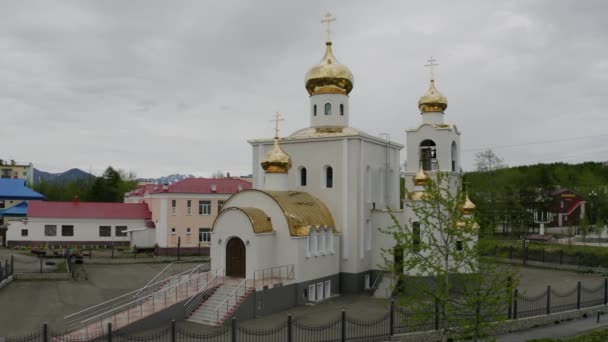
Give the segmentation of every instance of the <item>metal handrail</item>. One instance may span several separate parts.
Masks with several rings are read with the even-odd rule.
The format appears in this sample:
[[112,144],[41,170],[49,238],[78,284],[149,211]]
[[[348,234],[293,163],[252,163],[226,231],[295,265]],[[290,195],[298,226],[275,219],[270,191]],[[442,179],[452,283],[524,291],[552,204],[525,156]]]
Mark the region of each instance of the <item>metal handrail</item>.
[[[64,319],[69,321],[68,326],[76,326],[84,322],[89,321],[91,317],[96,317],[110,312],[114,312],[117,308],[121,308],[132,303],[137,303],[159,293],[163,293],[163,291],[170,291],[186,282],[192,281],[192,273],[201,269],[202,264],[191,269],[165,279],[156,282],[147,286],[147,287],[130,292],[77,312],[64,317]],[[171,284],[172,279],[179,279],[184,275],[188,275],[189,279],[179,281],[175,284]],[[168,280],[169,284],[165,289],[159,291],[157,290],[167,283]],[[96,313],[102,310],[104,311],[100,314]],[[78,315],[82,317],[74,317]],[[144,293],[142,297],[142,292]],[[132,298],[137,298],[133,300]]]
[[293,280],[295,277],[295,264],[285,264],[287,265],[282,265],[269,268],[261,269],[254,271],[253,277],[254,285],[255,287],[257,283],[257,279],[260,277],[258,275],[261,271],[262,275],[262,285],[264,285],[266,277],[265,277],[267,272],[270,271],[270,280],[274,279],[275,270],[278,270],[278,275],[280,280],[282,280],[281,274],[283,269],[285,269],[285,280]]
[[247,279],[244,279],[235,289],[235,290],[230,293],[226,298],[226,299],[219,304],[215,309],[216,313],[216,321],[219,322],[219,313],[220,309],[224,306],[224,303],[226,303],[226,311],[227,313],[229,308],[228,306],[228,302],[230,298],[234,295],[235,297],[235,305],[237,300],[238,294],[238,290],[242,287],[246,287]]
[[[112,308],[94,316],[87,318],[76,323],[69,324],[69,327],[73,329],[79,326],[85,326],[89,324],[89,323],[116,313],[122,310],[127,307],[132,307],[142,303],[152,297],[155,297],[163,293],[168,293],[174,290],[176,291],[183,285],[190,282],[191,278],[185,279],[173,285],[171,285],[163,289],[143,297],[140,297],[134,300],[120,305]],[[199,274],[198,278],[202,277],[202,274]]]
[[383,278],[386,272],[380,272],[376,278],[374,282],[370,288],[370,289],[372,292],[376,290]]
[[185,311],[186,317],[201,303],[204,298],[205,294],[211,289],[211,283],[214,286],[223,282],[223,277],[219,282],[218,279],[217,271],[207,282],[201,291],[196,295],[192,297],[184,304]]
[[172,267],[174,264],[179,263],[183,263],[180,261],[176,261],[170,263],[164,268],[154,277],[147,283],[137,292],[135,296],[140,295],[138,294],[155,282],[155,280],[168,271],[168,269]]

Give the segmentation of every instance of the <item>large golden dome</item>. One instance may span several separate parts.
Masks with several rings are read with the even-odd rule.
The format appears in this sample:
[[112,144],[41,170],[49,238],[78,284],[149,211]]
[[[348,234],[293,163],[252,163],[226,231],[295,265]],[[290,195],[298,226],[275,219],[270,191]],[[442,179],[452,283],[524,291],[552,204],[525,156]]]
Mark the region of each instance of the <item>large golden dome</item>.
[[339,94],[348,95],[351,91],[353,87],[354,79],[352,72],[345,66],[339,63],[333,54],[331,46],[332,42],[326,42],[326,51],[320,63],[314,66],[306,73],[305,80],[305,85],[307,90],[310,95],[325,94]]
[[432,112],[444,112],[448,105],[447,98],[443,95],[436,89],[434,79],[431,79],[429,88],[425,95],[420,98],[418,105],[421,113]]
[[262,167],[266,173],[287,173],[291,166],[291,159],[289,155],[279,146],[279,138],[275,136],[273,149],[266,153],[261,163]]

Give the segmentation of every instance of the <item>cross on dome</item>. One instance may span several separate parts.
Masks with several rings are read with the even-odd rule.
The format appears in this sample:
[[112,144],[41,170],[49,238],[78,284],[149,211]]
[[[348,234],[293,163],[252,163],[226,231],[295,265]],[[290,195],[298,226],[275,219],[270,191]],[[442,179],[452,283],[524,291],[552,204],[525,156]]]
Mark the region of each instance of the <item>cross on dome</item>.
[[432,56],[427,60],[429,63],[430,64],[425,64],[424,66],[429,68],[430,74],[430,79],[433,80],[434,80],[434,67],[440,65],[435,63],[433,63],[437,61]]
[[331,23],[336,21],[336,18],[331,16],[333,15],[329,12],[323,17],[323,18],[321,21],[322,24],[326,24],[327,26],[326,30],[327,34],[327,42],[329,42],[331,41],[330,36],[330,25]]
[[277,111],[274,116],[274,119],[270,121],[274,121],[275,123],[275,138],[278,138],[279,134],[279,123],[280,121],[284,121],[285,119],[281,117],[281,114]]

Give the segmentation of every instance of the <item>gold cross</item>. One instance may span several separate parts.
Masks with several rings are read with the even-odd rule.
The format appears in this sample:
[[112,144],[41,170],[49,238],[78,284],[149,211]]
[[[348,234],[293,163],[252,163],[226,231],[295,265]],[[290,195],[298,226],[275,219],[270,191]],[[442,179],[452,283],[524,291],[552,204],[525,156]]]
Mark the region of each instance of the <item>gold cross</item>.
[[327,42],[329,42],[331,41],[330,36],[330,26],[331,22],[335,22],[336,20],[336,18],[332,16],[330,12],[328,12],[321,21],[322,24],[326,24],[327,26],[326,30],[327,34]]
[[425,64],[425,67],[428,67],[430,71],[430,76],[431,80],[434,80],[434,67],[440,65],[435,63],[433,63],[437,61],[431,56],[428,61],[429,63],[430,64]]
[[272,121],[276,122],[275,123],[275,137],[278,138],[279,134],[279,121],[284,121],[284,120],[281,116],[279,112],[276,112],[275,117]]

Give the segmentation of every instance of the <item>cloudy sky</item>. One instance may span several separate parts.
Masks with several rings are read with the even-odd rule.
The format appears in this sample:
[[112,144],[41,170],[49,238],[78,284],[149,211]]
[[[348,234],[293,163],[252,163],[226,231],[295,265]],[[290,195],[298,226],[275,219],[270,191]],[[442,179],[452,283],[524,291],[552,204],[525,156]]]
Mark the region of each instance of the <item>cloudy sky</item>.
[[490,147],[510,165],[560,161],[608,160],[608,26],[608,1],[503,1],[149,1],[100,0],[96,1],[0,1],[0,158],[34,163],[38,169],[57,172],[76,167],[99,174],[108,164],[134,172],[141,177],[154,177],[174,173],[189,173],[205,176],[218,169],[242,175],[251,172],[251,148],[245,140],[273,136],[271,117],[278,109],[284,116],[282,135],[308,126],[308,98],[303,81],[306,70],[322,58],[325,34],[319,18],[329,10],[337,17],[332,34],[335,56],[355,73],[355,85],[350,97],[351,125],[374,135],[389,132],[391,139],[404,144],[405,130],[421,121],[416,101],[426,91],[429,75],[423,66],[430,55],[438,59],[437,86],[450,102],[445,118],[462,130],[462,152],[465,169],[473,169],[474,153]]

